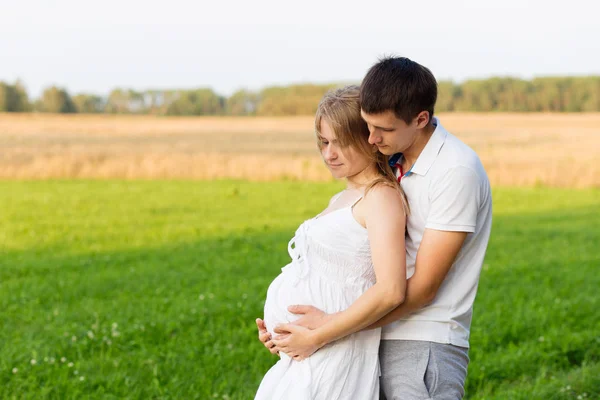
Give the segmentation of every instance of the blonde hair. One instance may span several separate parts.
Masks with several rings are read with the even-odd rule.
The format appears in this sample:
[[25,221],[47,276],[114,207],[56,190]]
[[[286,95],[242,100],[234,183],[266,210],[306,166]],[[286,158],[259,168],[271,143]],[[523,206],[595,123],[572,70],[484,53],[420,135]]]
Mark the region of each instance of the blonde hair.
[[375,185],[382,184],[395,188],[401,196],[405,211],[408,216],[409,208],[407,199],[392,170],[388,163],[389,157],[377,151],[373,151],[373,147],[368,143],[369,131],[367,123],[361,118],[359,96],[360,90],[357,85],[349,85],[342,88],[328,91],[324,96],[318,106],[315,118],[315,131],[319,148],[322,148],[321,135],[321,121],[325,118],[333,130],[339,143],[342,147],[351,147],[370,160],[376,167],[379,177],[369,182],[365,190],[366,195]]

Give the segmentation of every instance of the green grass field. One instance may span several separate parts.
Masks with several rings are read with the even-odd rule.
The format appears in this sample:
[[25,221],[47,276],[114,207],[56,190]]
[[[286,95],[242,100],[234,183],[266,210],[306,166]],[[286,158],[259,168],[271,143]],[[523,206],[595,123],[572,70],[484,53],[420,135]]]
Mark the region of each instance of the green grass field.
[[[287,260],[286,244],[299,222],[321,210],[340,184],[154,181],[41,181],[35,182],[0,182],[0,399],[251,399],[263,374],[275,360],[257,340],[254,319],[260,316],[267,286]],[[549,399],[600,398],[600,273],[600,190],[496,189],[494,193],[494,227],[475,306],[467,390],[469,399]]]

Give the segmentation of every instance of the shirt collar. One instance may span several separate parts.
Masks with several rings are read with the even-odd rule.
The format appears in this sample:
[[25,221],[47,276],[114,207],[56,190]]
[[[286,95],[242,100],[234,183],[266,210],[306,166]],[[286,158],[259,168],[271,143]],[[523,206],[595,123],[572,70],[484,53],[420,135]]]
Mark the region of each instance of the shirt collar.
[[[443,127],[437,118],[438,117],[434,117],[432,122],[436,128],[435,129],[431,137],[417,159],[410,172],[414,173],[425,176],[432,165],[444,144],[448,133]],[[390,157],[389,162],[390,166],[394,166],[399,161],[402,156],[402,153],[397,153]]]

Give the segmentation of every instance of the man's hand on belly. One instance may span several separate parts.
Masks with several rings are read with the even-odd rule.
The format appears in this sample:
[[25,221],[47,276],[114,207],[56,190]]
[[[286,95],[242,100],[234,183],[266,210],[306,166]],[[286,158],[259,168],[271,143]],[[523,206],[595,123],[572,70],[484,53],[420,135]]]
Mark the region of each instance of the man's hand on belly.
[[288,311],[301,317],[299,319],[292,322],[294,325],[298,325],[312,330],[319,328],[330,320],[334,314],[328,314],[321,310],[313,306],[307,305],[294,305],[288,307]]

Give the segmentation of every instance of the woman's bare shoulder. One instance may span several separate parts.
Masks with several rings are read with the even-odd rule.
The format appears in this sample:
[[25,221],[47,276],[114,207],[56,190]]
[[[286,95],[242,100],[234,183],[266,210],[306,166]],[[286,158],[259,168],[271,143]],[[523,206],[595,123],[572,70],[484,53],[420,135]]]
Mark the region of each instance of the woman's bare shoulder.
[[405,215],[402,196],[400,191],[396,188],[390,185],[382,183],[374,186],[366,193],[364,198],[366,211],[367,215],[375,216],[383,214],[391,215],[398,214],[405,218]]

